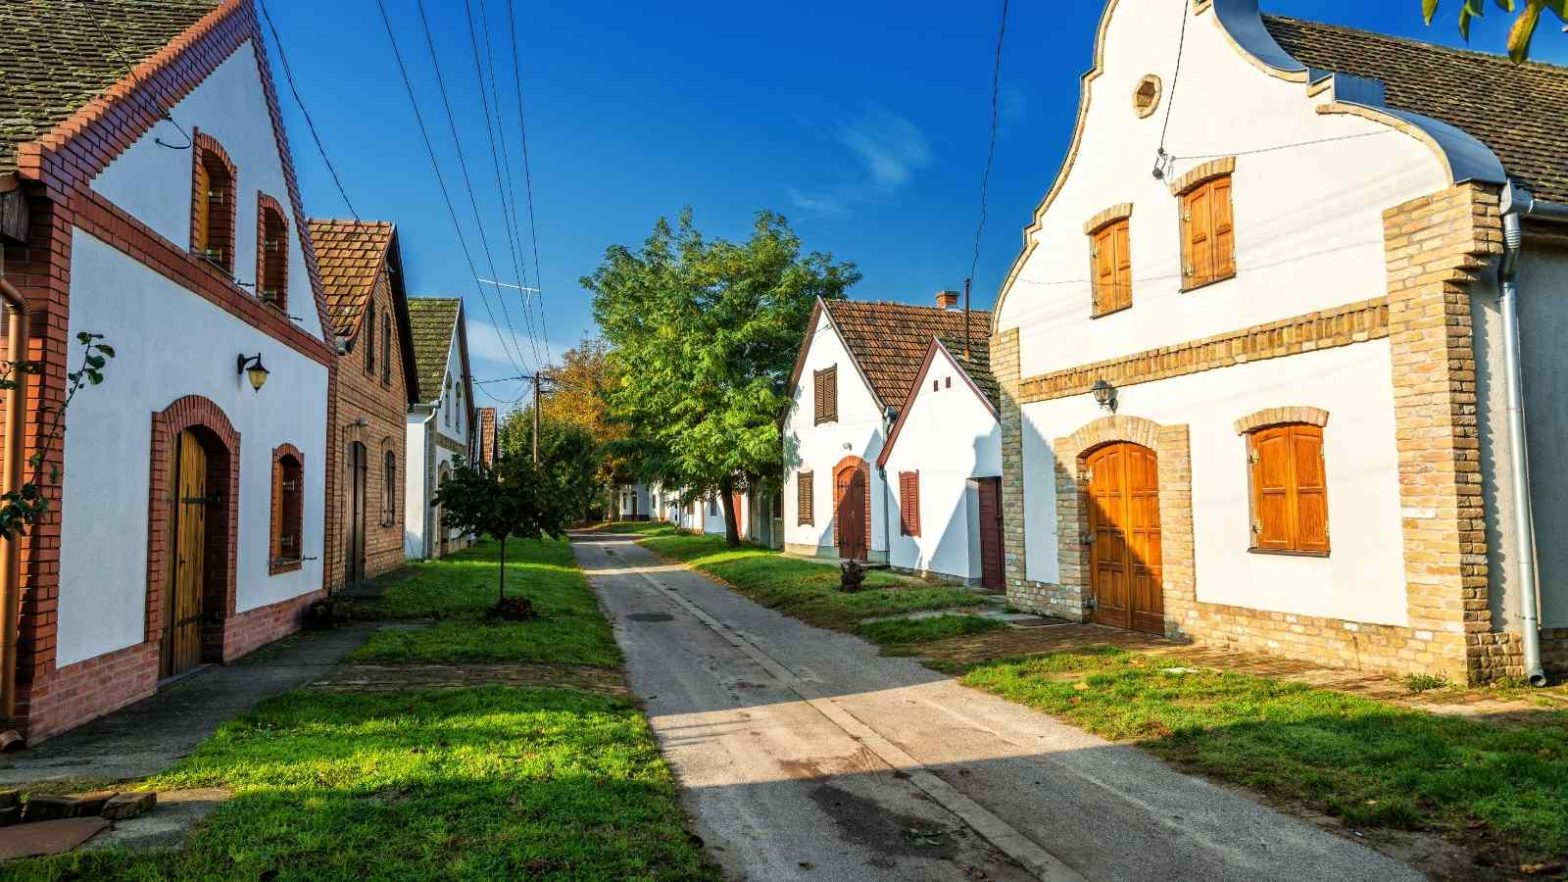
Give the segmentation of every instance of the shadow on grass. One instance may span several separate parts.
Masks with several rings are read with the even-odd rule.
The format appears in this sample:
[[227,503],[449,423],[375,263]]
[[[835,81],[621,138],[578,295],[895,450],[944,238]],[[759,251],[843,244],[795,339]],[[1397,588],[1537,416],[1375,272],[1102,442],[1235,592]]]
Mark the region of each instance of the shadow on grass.
[[236,792],[177,852],[90,852],[9,865],[6,878],[41,880],[81,878],[136,879],[266,879],[291,880],[571,878],[601,880],[706,880],[718,878],[685,828],[670,776],[638,709],[629,701],[568,691],[495,688],[358,695],[298,692],[275,698],[224,727],[176,767],[146,782],[152,788],[224,787]]

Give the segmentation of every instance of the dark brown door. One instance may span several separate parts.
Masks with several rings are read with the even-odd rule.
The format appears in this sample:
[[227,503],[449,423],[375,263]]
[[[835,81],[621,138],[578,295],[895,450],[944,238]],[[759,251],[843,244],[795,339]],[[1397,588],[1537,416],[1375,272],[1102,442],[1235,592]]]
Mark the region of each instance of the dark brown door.
[[1095,604],[1091,617],[1094,622],[1122,628],[1159,633],[1164,633],[1162,572],[1157,458],[1153,450],[1126,442],[1110,444],[1093,452],[1086,461],[1090,529],[1091,589]]
[[1001,590],[1005,588],[1003,522],[1001,500],[1001,478],[981,478],[979,482],[979,498],[978,509],[982,576],[981,581],[982,587],[988,590]]
[[345,581],[347,585],[355,585],[366,579],[366,504],[368,480],[368,455],[365,444],[353,441],[349,446],[347,460],[349,484],[347,498],[348,510],[347,514],[348,526],[345,569]]
[[867,488],[865,472],[861,467],[853,465],[844,468],[837,475],[835,481],[835,509],[838,527],[839,556],[845,559],[866,560],[868,556],[868,514],[866,510]]
[[165,677],[181,673],[198,665],[201,660],[202,597],[205,573],[207,484],[207,455],[197,436],[188,429],[179,435],[173,457],[175,472],[171,483],[174,489],[172,528],[174,539],[174,553],[166,599],[166,635],[161,648],[160,673]]

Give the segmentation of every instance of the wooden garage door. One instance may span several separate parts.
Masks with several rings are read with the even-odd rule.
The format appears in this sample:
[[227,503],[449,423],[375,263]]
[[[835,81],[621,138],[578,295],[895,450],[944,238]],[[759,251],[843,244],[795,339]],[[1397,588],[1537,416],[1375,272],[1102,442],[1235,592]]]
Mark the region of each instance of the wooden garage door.
[[1091,618],[1095,623],[1162,634],[1164,630],[1162,570],[1157,457],[1151,449],[1120,441],[1095,450],[1086,461],[1090,529],[1091,591],[1096,603]]

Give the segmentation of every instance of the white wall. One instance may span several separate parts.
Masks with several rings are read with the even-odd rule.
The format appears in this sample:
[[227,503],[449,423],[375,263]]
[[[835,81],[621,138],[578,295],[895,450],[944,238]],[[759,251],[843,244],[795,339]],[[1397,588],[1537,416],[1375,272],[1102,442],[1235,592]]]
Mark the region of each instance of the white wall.
[[[288,282],[288,311],[305,331],[319,338],[323,332],[311,289],[297,219],[293,216],[280,149],[272,126],[253,46],[246,42],[204,81],[170,110],[188,132],[195,127],[219,141],[236,167],[237,207],[234,272],[236,280],[253,286],[256,278],[257,191],[265,192],[284,206],[290,228]],[[160,123],[116,159],[93,181],[91,187],[180,248],[190,248],[192,214],[193,151],[160,146],[157,140],[176,145],[185,144],[185,136],[169,123]]]
[[[784,526],[786,547],[818,548],[827,554],[834,544],[833,469],[845,456],[859,456],[867,462],[871,474],[869,523],[870,549],[874,557],[887,551],[884,486],[874,466],[886,437],[881,409],[824,311],[813,331],[810,347],[784,428]],[[814,372],[837,364],[838,421],[814,426],[813,397]],[[797,479],[802,471],[814,472],[813,524],[799,525]]]
[[[1445,170],[1426,146],[1390,128],[1358,117],[1315,113],[1332,95],[1307,96],[1307,85],[1271,77],[1241,55],[1223,32],[1212,10],[1189,20],[1165,150],[1178,157],[1229,155],[1289,145],[1288,149],[1238,156],[1233,181],[1238,277],[1185,293],[1180,292],[1179,204],[1166,184],[1151,175],[1165,122],[1183,4],[1159,0],[1120,0],[1108,25],[1103,74],[1091,83],[1092,97],[1075,163],[1033,238],[1039,244],[1004,295],[997,328],[1019,327],[1023,377],[1185,341],[1382,295],[1387,291],[1382,210],[1449,185]],[[1133,308],[1091,320],[1090,244],[1082,225],[1099,212],[1119,203],[1131,203]],[[1163,102],[1150,118],[1138,118],[1131,103],[1138,80],[1151,72],[1165,79]],[[1201,163],[1197,158],[1177,160],[1171,179]]]
[[[1530,247],[1520,265],[1519,287],[1520,329],[1526,399],[1528,451],[1537,546],[1542,626],[1555,628],[1568,627],[1568,544],[1560,540],[1568,526],[1568,429],[1568,351],[1562,342],[1568,338],[1568,248]],[[1503,549],[1504,555],[1512,555],[1511,547]]]
[[[1203,602],[1393,625],[1406,625],[1407,615],[1390,353],[1386,339],[1126,387],[1119,393],[1119,414],[1147,418],[1163,425],[1188,424],[1190,431],[1197,596]],[[1264,408],[1311,405],[1331,414],[1324,435],[1332,553],[1325,558],[1250,553],[1251,512],[1246,442],[1234,429],[1235,421]],[[1056,583],[1061,575],[1054,556],[1036,558],[1037,547],[1056,545],[1054,457],[1044,445],[1025,449],[1025,494],[1038,503],[1027,519],[1028,579]],[[1089,395],[1024,405],[1023,416],[1042,440],[1060,438],[1105,415]]]
[[[941,349],[918,381],[920,391],[909,407],[884,468],[895,504],[889,518],[892,527],[890,563],[897,567],[976,580],[981,578],[978,511],[978,486],[971,478],[1001,476],[1000,424],[988,404],[970,384],[945,349]],[[904,536],[900,527],[903,504],[899,474],[910,470],[919,472],[921,536]]]
[[430,446],[426,425],[428,414],[417,410],[409,413],[406,419],[406,463],[404,479],[405,529],[405,556],[412,559],[422,559],[425,555],[425,539],[429,518],[429,500],[433,490],[432,479],[427,478],[426,469]]
[[[447,367],[440,392],[441,396],[436,405],[437,415],[433,424],[439,433],[467,448],[469,435],[469,407],[472,403],[465,400],[466,388],[461,376],[462,362],[458,336],[455,329],[447,357]],[[452,394],[447,394],[449,388]]]
[[[57,665],[62,666],[141,642],[145,635],[150,475],[151,416],[185,395],[205,395],[221,408],[241,435],[237,561],[237,610],[241,612],[321,589],[323,574],[327,369],[84,232],[73,234],[69,333],[98,332],[117,350],[101,386],[85,389],[67,411],[63,489]],[[305,561],[298,571],[269,576],[272,450],[284,442],[295,444],[305,456],[303,531]],[[236,370],[236,355],[259,353],[272,373],[263,389],[256,393]]]

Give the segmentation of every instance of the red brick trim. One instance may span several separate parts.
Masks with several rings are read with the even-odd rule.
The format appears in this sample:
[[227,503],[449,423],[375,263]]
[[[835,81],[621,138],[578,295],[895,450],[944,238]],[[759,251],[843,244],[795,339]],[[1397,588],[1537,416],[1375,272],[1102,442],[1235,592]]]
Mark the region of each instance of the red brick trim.
[[203,657],[212,661],[225,658],[223,622],[232,617],[236,608],[238,508],[241,436],[218,405],[205,397],[193,395],[180,398],[152,416],[151,475],[150,486],[146,618],[146,642],[158,647],[162,642],[165,614],[165,592],[174,540],[171,531],[173,496],[170,465],[178,435],[189,428],[197,431],[207,449],[209,466],[208,491],[216,489],[223,497],[210,507],[206,525],[207,539],[204,597],[212,624],[203,626]]
[[848,469],[856,469],[861,470],[865,489],[866,534],[867,556],[870,556],[874,534],[872,519],[871,475],[869,465],[863,458],[856,456],[846,456],[832,469],[833,482],[832,487],[833,503],[834,545],[838,549],[841,545],[840,527],[842,519],[839,515],[839,507],[842,501],[839,495],[838,482],[839,476]]
[[47,679],[36,687],[25,731],[29,746],[35,746],[46,739],[154,694],[157,688],[159,668],[159,644],[152,642],[143,642],[72,664],[54,671]]
[[[237,241],[238,187],[237,167],[219,141],[205,132],[192,128],[192,209],[188,248],[197,258],[209,262],[233,276],[237,265],[236,245]],[[228,198],[220,215],[213,217],[209,205],[209,227],[210,247],[219,250],[215,258],[199,248],[195,208],[201,201],[210,199],[209,193],[202,191],[199,182],[199,171],[210,159],[223,166],[228,179]]]
[[[286,316],[288,312],[289,290],[289,262],[288,258],[290,226],[287,213],[276,199],[266,193],[257,191],[256,232],[256,258],[254,275],[255,293],[257,299]],[[267,275],[266,220],[269,212],[275,214],[283,228],[282,250],[276,299],[271,301],[264,299],[263,282]]]
[[[305,456],[294,444],[286,442],[272,449],[271,468],[275,470],[279,462],[285,457],[292,457],[298,465],[301,485],[296,492],[300,501],[300,509],[297,515],[301,525],[295,559],[285,563],[279,563],[280,558],[271,554],[271,542],[275,539],[270,522],[268,532],[269,544],[268,575],[276,575],[298,571],[302,568],[304,552],[303,545],[304,485]],[[282,502],[275,489],[271,499],[271,511],[275,513]],[[269,471],[270,480],[275,471]]]
[[223,662],[228,662],[248,654],[258,648],[293,633],[302,628],[305,612],[312,604],[326,596],[325,590],[317,590],[302,595],[240,613],[226,623]]

